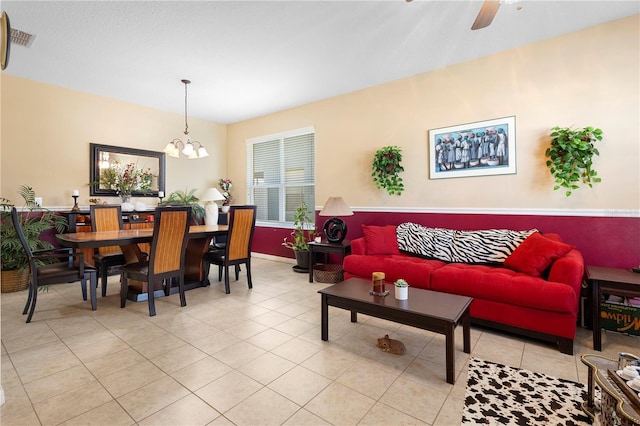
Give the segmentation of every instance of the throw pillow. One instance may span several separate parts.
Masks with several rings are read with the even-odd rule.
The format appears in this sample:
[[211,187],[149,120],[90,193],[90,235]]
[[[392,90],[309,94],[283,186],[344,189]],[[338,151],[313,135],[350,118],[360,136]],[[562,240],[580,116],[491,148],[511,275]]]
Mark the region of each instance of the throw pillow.
[[389,255],[400,254],[398,247],[396,232],[396,227],[391,225],[383,226],[373,226],[361,224],[366,244],[366,253],[369,255]]
[[487,230],[465,231],[455,231],[454,238],[452,242],[452,251],[454,255],[453,261],[458,263],[475,264],[501,264],[524,241],[537,230],[518,231],[505,229],[485,229]]
[[523,241],[504,262],[505,266],[516,271],[525,273],[532,276],[541,276],[548,267],[557,259],[563,256],[573,249],[571,245],[555,241],[545,237],[536,231]]
[[431,228],[410,222],[406,222],[397,226],[397,238],[399,250],[408,253],[429,259],[436,259],[448,262],[454,261],[454,254],[452,250],[453,239],[455,234],[454,230],[439,228]]

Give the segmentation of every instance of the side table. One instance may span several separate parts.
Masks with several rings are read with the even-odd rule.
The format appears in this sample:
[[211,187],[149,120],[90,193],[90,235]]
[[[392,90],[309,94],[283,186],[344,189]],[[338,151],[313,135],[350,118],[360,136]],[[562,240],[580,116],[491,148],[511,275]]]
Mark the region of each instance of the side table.
[[593,346],[594,350],[601,351],[601,329],[600,300],[603,292],[606,292],[621,296],[632,297],[640,296],[640,273],[636,273],[626,269],[592,266],[587,266],[586,271],[587,279],[591,288],[591,307],[593,338]]
[[314,241],[309,243],[309,282],[313,284],[313,271],[315,263],[315,253],[323,253],[326,255],[332,253],[341,255],[341,259],[351,253],[351,245],[349,240],[345,240],[340,243],[333,243],[323,240],[319,243]]

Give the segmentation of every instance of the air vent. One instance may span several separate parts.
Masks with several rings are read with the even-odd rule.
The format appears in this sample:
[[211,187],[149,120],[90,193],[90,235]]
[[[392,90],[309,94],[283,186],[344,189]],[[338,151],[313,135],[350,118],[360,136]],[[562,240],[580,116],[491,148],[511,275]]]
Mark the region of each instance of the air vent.
[[12,44],[15,44],[27,47],[31,47],[35,38],[35,36],[31,34],[22,31],[11,27],[11,40]]

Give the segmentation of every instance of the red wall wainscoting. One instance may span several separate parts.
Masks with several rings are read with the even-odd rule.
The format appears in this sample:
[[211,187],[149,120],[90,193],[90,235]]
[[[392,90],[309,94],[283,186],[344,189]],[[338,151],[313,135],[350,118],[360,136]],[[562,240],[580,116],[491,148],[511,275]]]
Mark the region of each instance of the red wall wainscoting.
[[[585,264],[592,265],[625,268],[640,266],[640,218],[634,217],[543,216],[539,215],[429,213],[385,212],[355,212],[354,216],[341,218],[347,223],[348,229],[347,239],[354,239],[362,236],[361,224],[372,225],[399,224],[405,222],[415,222],[426,226],[465,230],[473,230],[497,228],[518,230],[537,229],[543,233],[558,233],[566,243],[574,245],[584,256]],[[283,239],[291,234],[291,229],[267,227],[256,227],[252,250],[256,252],[281,257],[294,258],[293,251],[281,245]],[[317,216],[316,211],[316,223],[319,230],[327,218]]]

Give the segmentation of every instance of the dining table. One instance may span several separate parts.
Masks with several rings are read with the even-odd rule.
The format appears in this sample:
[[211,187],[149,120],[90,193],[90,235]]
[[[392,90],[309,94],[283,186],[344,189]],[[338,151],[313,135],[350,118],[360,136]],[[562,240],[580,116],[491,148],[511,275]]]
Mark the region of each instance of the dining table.
[[[151,243],[153,236],[154,228],[143,228],[139,229],[129,229],[105,231],[81,232],[56,234],[57,241],[61,246],[76,249],[96,248],[110,246],[119,246],[124,254],[127,263],[132,263],[144,260],[144,255],[137,244]],[[228,232],[228,225],[191,225],[189,231],[185,257],[184,272],[185,290],[209,285],[209,281],[205,274],[203,256],[209,249],[212,238],[219,236],[226,236]],[[147,295],[146,284],[128,295],[130,299],[137,301],[146,300]],[[177,288],[172,288],[171,293],[177,292]],[[161,291],[156,288],[156,292],[160,297]]]

